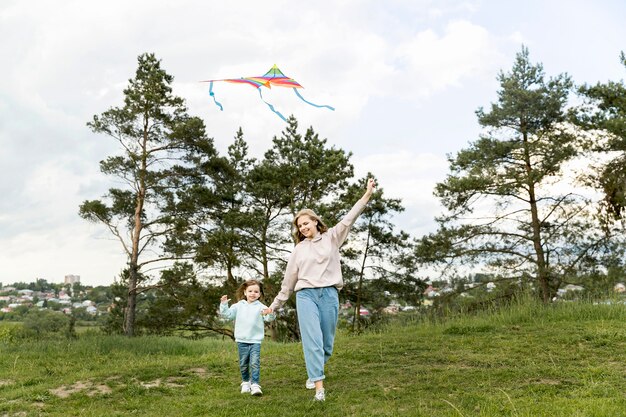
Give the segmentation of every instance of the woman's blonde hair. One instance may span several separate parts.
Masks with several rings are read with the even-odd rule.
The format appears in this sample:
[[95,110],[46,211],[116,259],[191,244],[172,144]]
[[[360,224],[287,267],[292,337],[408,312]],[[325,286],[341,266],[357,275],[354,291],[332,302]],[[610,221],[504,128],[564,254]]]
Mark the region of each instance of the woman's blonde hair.
[[260,281],[256,280],[247,280],[239,286],[236,292],[236,297],[237,301],[239,301],[243,299],[246,299],[245,295],[245,291],[249,286],[256,285],[258,286],[260,291],[260,295],[259,299],[262,299],[264,296],[263,284]]
[[321,219],[313,210],[307,209],[301,209],[296,215],[292,223],[293,236],[294,236],[296,243],[300,243],[301,241],[305,240],[305,236],[300,233],[299,228],[297,222],[299,218],[304,215],[308,216],[313,220],[317,221],[317,229],[319,233],[324,233],[329,229],[326,225]]

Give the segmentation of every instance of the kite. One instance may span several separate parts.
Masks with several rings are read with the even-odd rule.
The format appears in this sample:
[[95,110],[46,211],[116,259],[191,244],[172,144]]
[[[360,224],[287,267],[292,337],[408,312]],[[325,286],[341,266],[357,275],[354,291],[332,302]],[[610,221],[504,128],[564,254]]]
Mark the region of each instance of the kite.
[[281,87],[291,87],[297,96],[306,103],[315,107],[322,108],[327,108],[334,111],[333,107],[326,105],[320,105],[309,102],[298,92],[298,88],[304,88],[300,84],[293,79],[284,75],[275,64],[269,71],[262,76],[228,79],[211,80],[201,81],[210,83],[209,93],[216,105],[223,111],[223,106],[217,101],[213,92],[213,83],[219,81],[224,81],[232,83],[238,83],[250,85],[258,90],[262,101],[276,114],[283,120],[287,122],[287,119],[269,103],[263,99],[261,87],[271,88],[272,86]]

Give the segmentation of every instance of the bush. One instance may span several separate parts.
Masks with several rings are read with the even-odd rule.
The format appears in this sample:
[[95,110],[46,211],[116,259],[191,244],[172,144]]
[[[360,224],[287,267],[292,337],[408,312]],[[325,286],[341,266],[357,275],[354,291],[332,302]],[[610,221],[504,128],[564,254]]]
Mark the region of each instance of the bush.
[[31,310],[25,317],[23,323],[23,337],[30,337],[38,339],[55,335],[61,335],[65,333],[61,332],[65,330],[69,327],[69,318],[64,314],[47,310]]
[[19,331],[21,327],[5,325],[0,327],[0,344],[11,344],[15,342],[18,336]]

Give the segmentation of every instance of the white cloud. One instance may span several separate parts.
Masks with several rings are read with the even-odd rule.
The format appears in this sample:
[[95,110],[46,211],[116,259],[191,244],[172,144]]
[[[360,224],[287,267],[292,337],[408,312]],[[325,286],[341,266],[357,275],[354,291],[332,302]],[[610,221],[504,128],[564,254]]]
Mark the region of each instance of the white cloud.
[[81,223],[78,220],[64,223],[56,228],[44,228],[35,233],[25,233],[6,239],[0,239],[0,282],[7,283],[20,282],[31,282],[38,278],[43,278],[51,282],[62,282],[65,275],[72,274],[81,275],[81,282],[87,285],[106,285],[112,282],[124,266],[126,261],[118,244],[107,237],[102,236],[95,225],[89,225],[85,222]]
[[517,44],[523,44],[528,45],[529,41],[520,31],[516,31],[509,35],[509,40]]
[[20,201],[20,210],[0,218],[0,265],[4,266],[0,272],[0,281],[5,282],[25,281],[29,282],[37,278],[45,278],[52,282],[62,281],[64,274],[80,274],[83,283],[94,284],[112,281],[117,272],[123,267],[125,260],[118,243],[106,236],[100,226],[90,224],[78,217],[78,207],[81,202],[80,191],[84,188],[93,188],[92,180],[95,176],[91,167],[84,167],[79,159],[68,159],[61,161],[50,161],[34,169],[26,180],[20,195],[15,201]]
[[422,96],[427,96],[451,86],[457,86],[463,80],[471,77],[491,75],[495,66],[501,59],[496,47],[496,41],[491,36],[486,29],[467,21],[458,20],[449,23],[443,36],[438,35],[434,30],[429,29],[416,34],[413,38],[397,47],[394,54],[400,65],[404,64],[403,69],[400,74],[406,86],[401,90],[403,95],[409,95],[416,94]]
[[364,177],[368,172],[372,172],[377,178],[380,186],[384,191],[385,197],[400,199],[407,213],[398,216],[401,221],[398,227],[416,236],[420,236],[426,233],[434,231],[434,217],[442,211],[440,204],[433,194],[435,184],[444,180],[448,169],[448,163],[446,158],[440,155],[414,153],[406,150],[391,153],[367,155],[354,160],[356,178]]

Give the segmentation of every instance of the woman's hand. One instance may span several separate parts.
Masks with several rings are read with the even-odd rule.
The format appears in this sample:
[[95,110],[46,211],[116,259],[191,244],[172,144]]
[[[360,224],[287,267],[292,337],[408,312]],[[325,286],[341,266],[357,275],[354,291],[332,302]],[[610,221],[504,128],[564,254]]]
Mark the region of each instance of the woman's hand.
[[268,308],[261,311],[262,315],[264,315],[264,316],[272,313],[274,311],[270,308]]
[[369,178],[367,181],[366,191],[365,194],[368,198],[372,195],[373,191],[376,186],[375,180],[373,178]]

